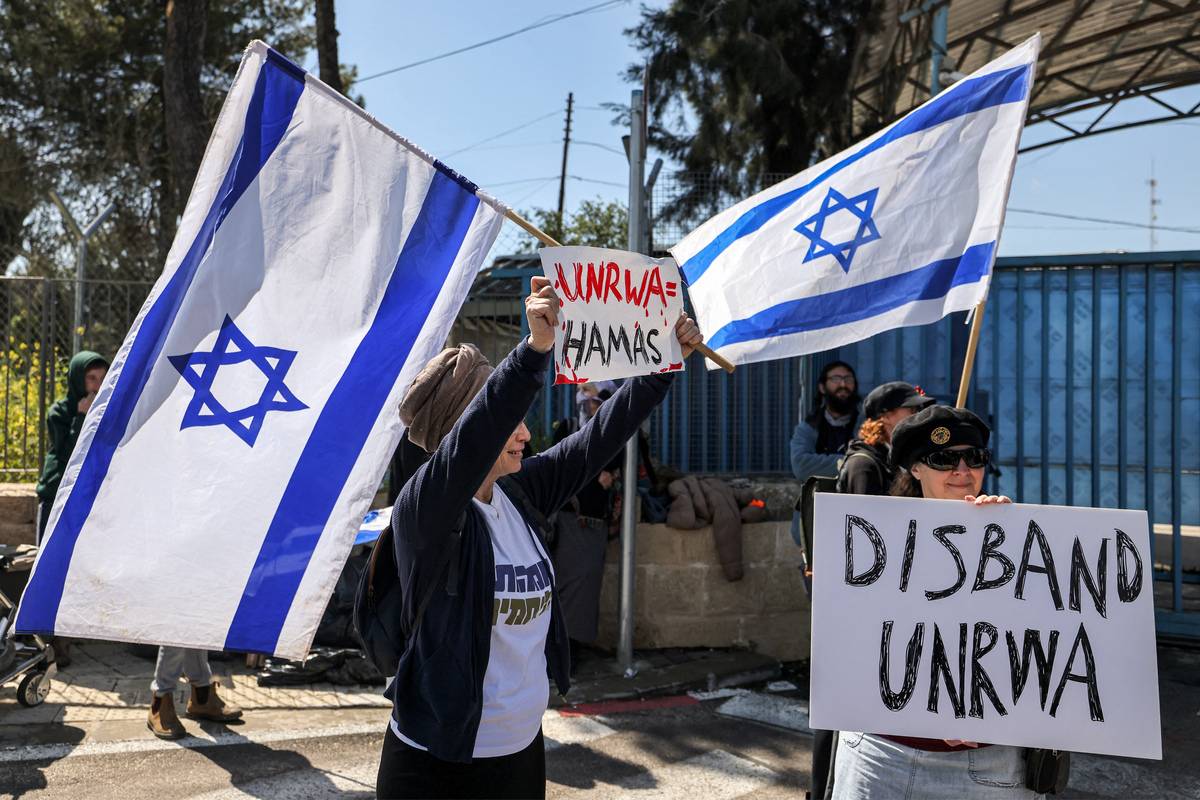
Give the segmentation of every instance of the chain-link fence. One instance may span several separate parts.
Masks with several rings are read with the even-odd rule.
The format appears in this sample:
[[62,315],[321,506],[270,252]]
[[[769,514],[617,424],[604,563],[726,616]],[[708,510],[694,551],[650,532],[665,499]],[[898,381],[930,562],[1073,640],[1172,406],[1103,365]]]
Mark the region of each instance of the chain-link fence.
[[[0,349],[0,423],[4,435],[0,450],[0,481],[24,481],[36,479],[45,449],[44,414],[49,405],[66,393],[67,366],[73,353],[75,294],[79,285],[75,280],[54,278],[5,277],[0,278],[0,318],[3,322],[3,345]],[[92,350],[112,359],[153,284],[146,282],[95,280],[83,282],[84,299],[82,323],[78,331],[81,349]]]
[[649,197],[649,217],[652,231],[651,252],[661,253],[675,244],[708,219],[735,204],[751,194],[769,187],[791,176],[789,173],[767,173],[742,180],[742,191],[731,191],[724,180],[713,173],[678,172],[659,176],[652,187]]

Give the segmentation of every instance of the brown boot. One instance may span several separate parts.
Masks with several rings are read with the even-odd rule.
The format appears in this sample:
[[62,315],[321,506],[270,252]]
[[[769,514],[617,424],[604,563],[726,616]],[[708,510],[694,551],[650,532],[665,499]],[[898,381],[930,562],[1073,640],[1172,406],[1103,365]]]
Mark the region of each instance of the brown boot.
[[180,739],[185,736],[186,732],[175,711],[172,694],[161,696],[154,696],[150,710],[147,725],[151,732],[158,738],[170,740]]
[[215,683],[208,686],[193,686],[186,710],[186,714],[189,718],[223,722],[236,721],[242,717],[242,710],[234,705],[225,702],[218,696]]

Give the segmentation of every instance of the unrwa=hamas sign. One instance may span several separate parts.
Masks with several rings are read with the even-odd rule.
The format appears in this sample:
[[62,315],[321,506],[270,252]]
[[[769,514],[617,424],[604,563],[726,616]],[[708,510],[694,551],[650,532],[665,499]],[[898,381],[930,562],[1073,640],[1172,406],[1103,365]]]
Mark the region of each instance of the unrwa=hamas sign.
[[977,507],[966,502],[848,495],[816,495],[810,724],[815,728],[978,742],[1159,759],[1161,750],[1149,532],[1145,512],[1016,504]]
[[682,350],[673,330],[684,310],[682,282],[673,259],[656,259],[637,253],[594,247],[573,246],[541,248],[540,253],[544,274],[558,294],[562,311],[554,349],[556,383],[576,384],[683,370]]

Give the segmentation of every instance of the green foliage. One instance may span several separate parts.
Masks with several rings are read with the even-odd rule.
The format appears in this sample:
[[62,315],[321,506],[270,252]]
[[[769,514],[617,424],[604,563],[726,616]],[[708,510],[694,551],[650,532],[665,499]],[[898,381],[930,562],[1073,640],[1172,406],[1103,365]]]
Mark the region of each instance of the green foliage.
[[625,31],[645,59],[627,68],[626,78],[640,84],[645,70],[649,71],[650,141],[682,165],[681,177],[704,174],[669,211],[677,218],[710,200],[715,190],[739,198],[759,189],[758,176],[769,173],[794,173],[845,147],[849,110],[848,80],[855,43],[871,22],[871,0],[676,0],[663,10],[643,7],[641,23]]
[[5,438],[0,447],[0,482],[36,482],[42,466],[42,452],[39,446],[39,437],[44,430],[45,410],[57,399],[66,395],[67,369],[70,353],[56,351],[53,356],[54,384],[48,384],[43,408],[40,390],[44,379],[48,381],[50,364],[43,363],[36,343],[29,343],[11,338],[0,347],[0,414],[5,423]]
[[[48,189],[57,189],[79,219],[89,220],[109,201],[117,208],[88,247],[89,272],[98,278],[153,279],[160,272],[177,225],[170,198],[163,90],[163,56],[166,31],[165,3],[112,0],[0,0],[0,199],[0,269],[32,275],[59,275],[73,264],[73,242],[66,236],[59,212],[46,199]],[[311,0],[225,0],[209,2],[201,74],[202,111],[212,125],[247,44],[257,37],[300,62],[314,45]]]
[[[605,201],[598,197],[593,200],[585,200],[580,203],[578,209],[566,216],[565,226],[560,226],[557,210],[535,208],[529,216],[536,225],[564,245],[590,246],[625,249],[628,237],[628,213],[625,205],[615,201]],[[523,244],[522,249],[527,252],[534,250],[538,244],[530,237]]]

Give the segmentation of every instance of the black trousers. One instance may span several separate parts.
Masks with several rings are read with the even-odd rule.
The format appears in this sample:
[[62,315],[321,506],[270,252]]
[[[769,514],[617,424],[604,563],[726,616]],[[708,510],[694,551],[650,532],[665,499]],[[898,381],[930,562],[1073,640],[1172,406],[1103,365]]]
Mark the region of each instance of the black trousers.
[[385,737],[377,781],[377,797],[383,800],[410,798],[501,798],[517,800],[545,798],[545,754],[542,730],[524,750],[507,756],[475,759],[469,764],[444,761],[401,741],[389,727]]

